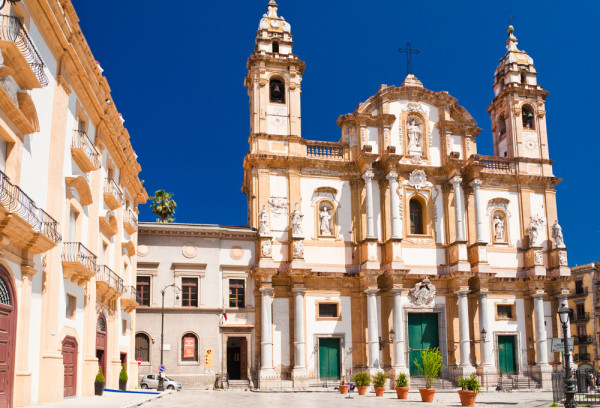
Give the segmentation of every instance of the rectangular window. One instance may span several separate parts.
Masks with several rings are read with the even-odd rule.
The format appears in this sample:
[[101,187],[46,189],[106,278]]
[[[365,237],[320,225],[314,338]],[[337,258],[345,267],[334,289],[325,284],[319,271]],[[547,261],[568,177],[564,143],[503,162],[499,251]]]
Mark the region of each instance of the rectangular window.
[[576,318],[579,319],[583,319],[585,316],[585,304],[583,303],[580,303],[576,304]]
[[577,332],[579,337],[580,342],[585,340],[582,339],[586,337],[587,337],[587,333],[586,326],[584,325],[579,325],[581,326],[577,326]]
[[229,307],[241,308],[245,307],[245,281],[242,279],[229,279]]
[[187,307],[198,307],[198,278],[182,278],[182,306]]
[[142,306],[150,306],[150,276],[137,276],[137,302]]
[[338,318],[339,316],[339,312],[338,303],[319,303],[318,306],[318,317],[321,318]]
[[76,297],[68,294],[66,296],[66,317],[70,319],[75,319],[76,315]]
[[126,319],[122,319],[122,335],[126,335],[127,333],[127,328],[128,326],[127,321]]
[[513,317],[512,309],[512,305],[498,305],[497,308],[497,314],[498,318],[503,319],[512,319]]
[[576,280],[575,283],[575,293],[578,294],[582,294],[584,293],[583,280]]

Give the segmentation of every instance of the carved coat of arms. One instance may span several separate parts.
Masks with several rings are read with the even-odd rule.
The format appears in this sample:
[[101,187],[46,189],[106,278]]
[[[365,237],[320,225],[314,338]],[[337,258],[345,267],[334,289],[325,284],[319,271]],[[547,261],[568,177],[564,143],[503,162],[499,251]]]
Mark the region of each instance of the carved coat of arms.
[[427,180],[426,173],[421,169],[415,169],[409,176],[409,183],[418,190],[424,188],[427,182]]
[[429,308],[435,306],[436,287],[430,282],[429,278],[425,277],[421,282],[415,284],[414,288],[410,290],[408,297],[413,306],[420,307]]

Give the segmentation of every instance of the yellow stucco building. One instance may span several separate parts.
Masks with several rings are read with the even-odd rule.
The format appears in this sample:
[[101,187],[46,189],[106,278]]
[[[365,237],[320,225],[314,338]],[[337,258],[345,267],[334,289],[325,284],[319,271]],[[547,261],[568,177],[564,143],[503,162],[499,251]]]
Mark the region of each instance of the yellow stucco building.
[[7,380],[0,389],[0,407],[21,406],[39,402],[59,401],[68,396],[92,395],[99,364],[104,370],[107,387],[116,388],[122,363],[127,365],[131,385],[136,383],[137,367],[134,360],[135,300],[135,280],[138,205],[148,199],[138,175],[140,169],[126,129],[112,99],[109,86],[82,33],[71,1],[23,0],[17,3],[4,2],[0,14],[0,342],[0,377]]

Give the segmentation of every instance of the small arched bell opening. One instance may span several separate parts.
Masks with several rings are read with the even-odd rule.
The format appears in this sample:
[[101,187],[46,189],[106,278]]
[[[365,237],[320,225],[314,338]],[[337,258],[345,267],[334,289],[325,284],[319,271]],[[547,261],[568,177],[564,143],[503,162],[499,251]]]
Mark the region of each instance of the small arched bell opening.
[[533,108],[529,105],[524,105],[522,111],[522,116],[523,128],[526,129],[535,129],[534,120],[535,117]]
[[269,88],[270,92],[270,102],[279,103],[285,103],[285,86],[283,82],[279,79],[271,79]]

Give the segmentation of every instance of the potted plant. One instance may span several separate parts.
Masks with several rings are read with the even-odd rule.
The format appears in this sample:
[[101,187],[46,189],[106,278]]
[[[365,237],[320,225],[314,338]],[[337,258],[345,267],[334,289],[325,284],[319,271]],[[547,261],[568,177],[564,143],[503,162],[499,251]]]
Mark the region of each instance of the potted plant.
[[128,379],[128,377],[125,363],[122,363],[122,368],[119,375],[119,390],[125,391],[126,390],[126,386]]
[[347,394],[349,390],[350,385],[347,383],[346,379],[346,375],[342,375],[342,378],[339,387],[340,394]]
[[373,383],[374,388],[376,396],[381,397],[384,395],[385,387],[385,383],[387,379],[384,372],[383,371],[379,371],[372,377]]
[[353,376],[353,379],[356,385],[358,392],[359,395],[365,395],[367,390],[367,387],[370,385],[371,379],[370,375],[367,373],[358,373]]
[[462,406],[473,407],[475,404],[477,394],[480,388],[479,382],[474,374],[467,378],[461,377],[458,381],[458,383],[461,388],[458,392],[461,402]]
[[443,359],[439,351],[438,347],[424,350],[421,351],[421,363],[419,363],[418,359],[413,360],[418,370],[425,378],[425,388],[418,389],[421,395],[422,402],[432,402],[435,394],[435,390],[432,386],[434,379],[438,378],[444,367],[442,363]]
[[105,383],[105,379],[102,371],[102,367],[100,366],[99,365],[97,375],[95,379],[95,395],[102,396]]
[[396,391],[398,399],[407,399],[409,389],[407,375],[403,373],[401,373],[397,376],[396,381]]

